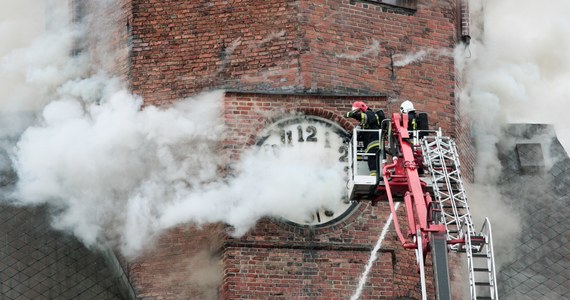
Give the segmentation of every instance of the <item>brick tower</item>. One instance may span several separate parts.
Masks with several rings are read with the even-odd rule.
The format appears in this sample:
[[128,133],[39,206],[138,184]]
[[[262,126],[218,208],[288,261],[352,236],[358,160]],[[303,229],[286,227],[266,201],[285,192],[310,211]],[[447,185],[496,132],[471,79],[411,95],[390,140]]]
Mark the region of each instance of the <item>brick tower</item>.
[[[243,149],[258,144],[262,131],[283,114],[301,113],[338,126],[348,132],[355,124],[341,117],[354,100],[363,100],[372,107],[395,113],[403,100],[412,100],[418,110],[429,113],[432,128],[441,128],[448,135],[461,138],[463,133],[457,123],[454,89],[456,81],[452,51],[466,33],[462,23],[461,0],[443,1],[414,0],[262,1],[249,0],[175,1],[122,0],[121,5],[125,13],[118,18],[127,25],[126,35],[131,49],[121,72],[127,78],[133,92],[143,97],[148,105],[162,105],[203,91],[221,89],[225,90],[224,119],[230,131],[225,146],[231,165]],[[174,229],[162,237],[153,250],[127,266],[130,279],[138,298],[151,299],[347,299],[356,291],[362,273],[389,215],[388,204],[359,203],[348,205],[338,212],[324,212],[325,219],[311,220],[310,224],[266,218],[258,222],[253,230],[240,238],[226,236],[224,224],[214,224],[206,228],[197,229],[190,225]],[[361,299],[417,299],[421,295],[414,253],[401,247],[393,231],[389,231],[362,291]],[[433,296],[433,285],[427,286]],[[271,112],[271,118],[262,113]]]

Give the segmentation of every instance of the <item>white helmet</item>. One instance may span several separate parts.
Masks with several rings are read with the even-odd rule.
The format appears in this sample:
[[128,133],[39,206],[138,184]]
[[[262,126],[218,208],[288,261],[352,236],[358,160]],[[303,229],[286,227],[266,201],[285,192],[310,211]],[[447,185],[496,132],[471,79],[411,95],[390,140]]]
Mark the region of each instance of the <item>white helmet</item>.
[[406,100],[401,104],[400,109],[401,113],[408,113],[412,111],[415,111],[415,109],[412,102],[408,100]]

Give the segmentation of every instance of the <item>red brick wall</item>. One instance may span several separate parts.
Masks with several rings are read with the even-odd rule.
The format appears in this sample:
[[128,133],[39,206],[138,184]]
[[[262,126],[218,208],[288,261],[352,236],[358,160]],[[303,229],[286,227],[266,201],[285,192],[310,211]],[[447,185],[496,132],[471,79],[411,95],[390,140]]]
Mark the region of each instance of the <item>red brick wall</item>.
[[176,299],[218,299],[218,288],[221,283],[222,275],[218,252],[225,237],[223,225],[217,224],[197,229],[190,225],[176,228],[162,235],[149,252],[133,261],[128,262],[128,273],[129,279],[138,299],[159,299],[163,300]]
[[[338,299],[349,299],[356,289],[361,272],[367,262],[370,252],[366,249],[359,250],[327,249],[302,249],[229,246],[224,250],[223,265],[228,266],[240,266],[225,268],[222,299],[325,299],[329,300]],[[373,267],[376,271],[371,273],[368,283],[363,291],[361,299],[394,299],[393,280],[394,275],[392,271],[393,257],[391,252],[381,252]]]
[[[396,108],[403,99],[410,99],[416,103],[418,109],[429,112],[434,126],[449,131],[454,127],[454,78],[453,59],[449,53],[456,42],[456,26],[458,15],[454,1],[419,1],[417,11],[406,14],[386,10],[386,6],[356,1],[253,1],[165,1],[133,1],[131,80],[133,90],[144,97],[148,103],[161,104],[207,89],[224,88],[229,90],[263,92],[298,92],[328,94],[353,94],[365,95],[384,94],[394,101],[391,108]],[[391,61],[422,50],[427,53],[422,59],[408,65],[392,68]]]
[[[298,74],[298,60],[302,39],[299,32],[297,1],[258,1],[254,0],[236,1],[217,0],[213,1],[160,1],[160,5],[155,1],[133,1],[132,64],[132,85],[134,91],[144,96],[148,103],[160,104],[193,94],[198,91],[215,87],[233,86],[254,89],[256,85],[265,85],[278,86],[282,80]],[[264,72],[270,72],[277,76],[260,75]],[[283,87],[292,84],[283,82]]]
[[[301,298],[320,299],[349,299],[357,289],[358,283],[389,214],[389,207],[387,203],[380,203],[375,207],[363,202],[342,222],[332,226],[323,228],[310,228],[268,219],[260,221],[252,232],[240,239],[229,239],[224,246],[222,259],[224,276],[220,294],[221,299],[297,299]],[[394,232],[393,222],[378,254],[378,259],[373,265],[360,299],[392,299],[399,297],[421,298],[420,282],[414,252],[403,249]],[[405,233],[404,209],[399,209],[400,222]],[[428,281],[432,279],[430,269],[432,264],[427,259]],[[433,284],[429,282],[428,286],[433,296]]]
[[[339,116],[356,100],[364,100],[375,108],[386,108],[388,112],[396,112],[401,101],[409,99],[415,102],[417,110],[429,112],[431,128],[442,127],[446,134],[455,136],[456,111],[454,96],[455,81],[453,59],[449,54],[456,43],[457,9],[454,1],[419,1],[417,11],[400,10],[365,2],[344,0],[334,1],[279,0],[275,1],[173,1],[132,0],[132,48],[130,58],[130,83],[134,92],[143,96],[147,104],[164,104],[200,91],[221,88],[227,89],[223,116],[228,127],[228,139],[224,145],[231,160],[237,160],[241,151],[255,143],[255,138],[268,123],[290,111],[299,111],[338,122],[344,128],[350,128],[350,123]],[[219,298],[287,299],[301,295],[313,295],[315,299],[329,299],[332,294],[344,299],[353,292],[373,246],[388,215],[386,204],[380,202],[377,208],[365,203],[342,223],[310,233],[306,229],[271,220],[261,221],[252,232],[240,239],[227,239],[221,250],[222,281]],[[201,251],[195,247],[204,239],[175,230],[163,238],[154,252],[140,259],[130,272],[140,297],[163,299],[182,299],[197,296],[198,289],[185,289],[185,281],[193,272],[188,269],[179,269],[176,262]],[[403,249],[392,232],[386,239],[379,260],[374,267],[363,299],[419,298],[419,280],[413,251]],[[427,54],[421,59],[399,68],[391,63],[422,50]],[[347,272],[346,278],[337,278],[339,272]],[[170,271],[177,275],[163,280]]]

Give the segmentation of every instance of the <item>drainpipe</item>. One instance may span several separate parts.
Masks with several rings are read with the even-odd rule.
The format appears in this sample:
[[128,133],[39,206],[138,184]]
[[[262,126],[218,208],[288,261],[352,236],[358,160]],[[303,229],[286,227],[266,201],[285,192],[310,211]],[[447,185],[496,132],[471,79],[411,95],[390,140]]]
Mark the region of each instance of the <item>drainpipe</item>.
[[470,32],[469,25],[470,27],[469,8],[469,4],[468,0],[460,0],[460,29],[461,35],[460,37],[461,41],[467,45],[469,45],[471,37],[470,36]]

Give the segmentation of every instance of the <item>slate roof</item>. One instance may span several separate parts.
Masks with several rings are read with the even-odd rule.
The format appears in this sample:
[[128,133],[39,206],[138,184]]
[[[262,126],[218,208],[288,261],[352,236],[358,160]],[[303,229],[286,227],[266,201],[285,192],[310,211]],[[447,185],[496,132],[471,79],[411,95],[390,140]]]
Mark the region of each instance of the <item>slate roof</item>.
[[44,208],[19,207],[0,205],[0,299],[5,300],[15,299],[19,300],[64,299],[89,299],[106,300],[125,299],[120,277],[117,271],[111,268],[105,255],[87,249],[75,238],[53,230],[48,223],[47,214]]
[[32,114],[23,113],[18,115],[0,113],[0,126],[5,133],[13,131],[13,135],[1,136],[0,141],[0,300],[83,299],[109,300],[134,298],[132,290],[116,257],[111,251],[102,252],[88,249],[73,236],[52,229],[49,223],[49,214],[45,206],[31,207],[11,206],[3,196],[11,194],[17,175],[11,167],[9,156],[6,150],[13,146],[22,130],[17,127],[27,123],[20,120],[35,118]]
[[501,267],[498,274],[499,299],[525,300],[529,299],[566,299],[570,293],[570,218],[570,159],[558,140],[552,127],[548,125],[538,124],[514,124],[505,129],[506,137],[498,146],[503,169],[500,185],[502,194],[510,201],[510,205],[521,215],[521,233],[507,256],[513,259]]

